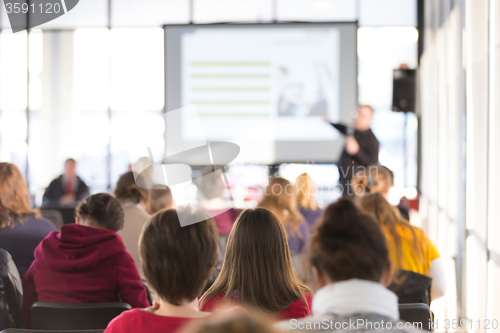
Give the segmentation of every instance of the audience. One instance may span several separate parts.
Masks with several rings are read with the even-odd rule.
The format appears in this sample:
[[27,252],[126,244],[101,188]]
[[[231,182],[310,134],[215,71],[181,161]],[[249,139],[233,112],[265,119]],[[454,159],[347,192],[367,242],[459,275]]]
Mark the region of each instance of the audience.
[[[393,186],[394,180],[393,172],[388,168],[384,166],[375,164],[368,167],[367,170],[359,172],[352,178],[352,187],[355,197],[360,198],[369,193],[378,193],[387,198],[390,190]],[[409,210],[399,204],[397,207],[402,217],[409,221]]]
[[311,290],[297,278],[292,268],[290,253],[284,227],[273,213],[266,209],[259,208],[244,211],[235,223],[229,237],[222,269],[216,281],[203,296],[200,302],[200,310],[205,311],[212,311],[217,308],[235,304],[252,307],[273,315],[278,319],[302,318],[310,315],[310,310],[312,295]]
[[314,233],[316,228],[316,224],[320,217],[322,212],[319,208],[314,198],[314,193],[317,192],[312,179],[307,173],[303,173],[297,177],[296,181],[296,185],[297,201],[300,213],[303,215],[309,227],[310,234]]
[[435,299],[440,297],[444,294],[445,290],[444,263],[436,247],[427,236],[423,230],[417,227],[411,225],[401,217],[397,208],[391,205],[382,195],[376,193],[365,196],[361,200],[361,207],[368,213],[372,215],[380,226],[386,237],[389,254],[390,259],[396,269],[402,269],[415,272],[432,278],[431,293],[431,299]]
[[135,181],[134,173],[130,171],[121,175],[118,180],[114,194],[122,206],[124,214],[124,224],[123,229],[118,232],[122,239],[127,251],[130,253],[139,271],[141,277],[144,279],[138,246],[139,237],[146,222],[151,216],[146,210],[148,191],[145,189],[138,186]]
[[135,309],[123,313],[111,322],[105,332],[134,332],[163,333],[174,332],[187,323],[192,320],[208,317],[212,313],[198,310],[198,299],[217,261],[217,233],[214,220],[207,215],[201,222],[182,227],[177,214],[206,214],[206,212],[184,208],[180,210],[171,209],[158,212],[146,224],[140,238],[140,250],[144,272],[147,279],[158,294],[161,300],[160,305],[145,311]]
[[21,322],[22,288],[21,279],[17,269],[10,255],[6,250],[0,249],[0,331],[9,328],[21,328]]
[[146,292],[132,258],[126,250],[122,240],[116,232],[122,228],[124,223],[124,213],[118,201],[109,194],[99,193],[88,197],[81,202],[76,211],[76,224],[64,225],[59,232],[52,232],[42,241],[35,251],[35,260],[23,279],[24,298],[22,314],[24,328],[30,328],[30,312],[32,304],[37,301],[52,302],[75,303],[125,302],[134,307],[145,307],[149,305],[147,299]]
[[309,233],[309,229],[308,224],[297,208],[296,188],[286,179],[278,177],[273,177],[266,188],[264,195],[257,206],[270,210],[281,222],[285,228],[288,238],[288,242],[291,254],[294,271],[300,278],[305,279],[306,275],[306,271],[304,263],[305,255],[308,251]]
[[42,206],[64,206],[73,207],[84,198],[89,195],[89,189],[83,180],[77,175],[76,170],[77,164],[75,160],[70,158],[65,161],[63,174],[51,182],[44,193]]
[[34,259],[34,250],[46,235],[57,228],[48,220],[40,217],[39,211],[31,208],[29,197],[28,188],[20,171],[15,165],[8,163],[0,163],[0,247],[9,252],[18,269],[21,278],[31,265]]
[[164,185],[156,185],[151,189],[149,191],[149,197],[147,201],[147,210],[149,214],[154,214],[161,210],[174,208],[174,200],[171,191],[169,187]]
[[[391,264],[383,233],[370,216],[362,214],[356,207],[354,203],[347,199],[342,199],[327,207],[318,228],[318,232],[312,237],[310,258],[320,289],[314,297],[312,309],[312,317],[300,320],[292,320],[280,323],[276,326],[285,329],[298,329],[309,332],[360,331],[364,332],[379,331],[403,332],[396,327],[399,322],[399,313],[397,296],[386,288],[391,280]],[[354,326],[349,324],[355,322]]]

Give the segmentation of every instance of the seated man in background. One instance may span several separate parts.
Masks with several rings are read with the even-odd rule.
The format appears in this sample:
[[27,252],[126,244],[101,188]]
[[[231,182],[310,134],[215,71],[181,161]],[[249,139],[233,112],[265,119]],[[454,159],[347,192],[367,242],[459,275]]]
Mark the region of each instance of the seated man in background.
[[[214,220],[204,211],[193,210],[188,207],[182,209],[161,211],[150,218],[143,230],[139,243],[141,259],[144,273],[149,283],[159,296],[161,302],[147,311],[136,309],[125,312],[110,322],[105,332],[112,333],[134,332],[163,333],[176,332],[181,327],[193,320],[198,320],[210,316],[211,312],[199,311],[198,306],[198,297],[202,292],[217,261],[217,232]],[[179,220],[178,214],[183,214],[186,219],[194,215],[199,222],[182,227]]]
[[153,188],[149,190],[149,197],[147,201],[147,210],[150,214],[154,214],[161,210],[174,208],[174,200],[171,191],[169,187],[164,185],[155,185]]
[[142,308],[148,306],[147,294],[131,255],[127,252],[123,243],[117,232],[124,226],[124,214],[119,201],[107,193],[100,193],[88,197],[77,206],[76,223],[63,226],[60,232],[52,232],[42,241],[35,251],[35,260],[23,279],[24,297],[22,315],[24,328],[30,328],[30,313],[31,307],[35,301],[70,303],[90,303],[123,302],[127,303],[134,307]]
[[[353,202],[346,199],[342,199],[337,202],[328,206],[319,225],[318,232],[312,237],[310,261],[314,269],[318,284],[320,288],[314,296],[312,308],[312,317],[299,320],[284,321],[277,324],[281,329],[296,329],[312,332],[359,331],[369,332],[376,331],[405,332],[399,328],[403,322],[399,322],[399,312],[397,296],[386,288],[391,281],[391,264],[383,233],[370,216],[360,213]],[[354,327],[350,325],[354,321]]]
[[45,192],[43,197],[42,206],[52,206],[73,207],[77,205],[79,201],[80,201],[90,194],[88,187],[85,183],[76,173],[76,168],[77,164],[75,160],[70,158],[65,161],[63,174],[61,175],[50,183]]

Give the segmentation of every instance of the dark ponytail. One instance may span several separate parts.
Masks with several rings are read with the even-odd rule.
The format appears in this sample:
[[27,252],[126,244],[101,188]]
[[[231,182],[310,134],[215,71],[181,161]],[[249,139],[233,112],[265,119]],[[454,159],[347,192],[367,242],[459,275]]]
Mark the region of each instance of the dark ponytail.
[[310,257],[312,265],[325,275],[330,281],[335,282],[352,279],[361,279],[379,282],[389,264],[389,258],[384,235],[378,226],[370,216],[361,213],[352,201],[347,199],[342,199],[326,207],[317,232],[311,242],[311,252]]
[[108,193],[100,193],[89,196],[80,203],[76,209],[76,216],[95,224],[96,226],[114,231],[118,231],[124,227],[124,213],[119,201]]
[[124,200],[132,200],[136,203],[146,200],[147,196],[147,191],[136,184],[134,175],[132,170],[121,175],[118,180],[116,188],[114,192],[117,199]]

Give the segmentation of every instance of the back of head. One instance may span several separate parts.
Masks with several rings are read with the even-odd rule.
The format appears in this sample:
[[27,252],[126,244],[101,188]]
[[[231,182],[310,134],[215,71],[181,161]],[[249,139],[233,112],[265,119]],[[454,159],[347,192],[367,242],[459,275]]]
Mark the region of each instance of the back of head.
[[237,311],[232,310],[225,313],[216,315],[210,320],[206,320],[200,321],[191,327],[190,328],[189,332],[200,333],[276,333],[280,332],[262,318],[252,315],[241,313],[233,313]]
[[97,193],[99,194],[90,195],[80,202],[76,209],[76,216],[81,218],[85,223],[86,225],[103,228],[117,232],[123,228],[124,224],[124,212],[118,200],[109,194],[105,193]]
[[353,279],[360,279],[380,282],[389,264],[389,259],[384,236],[379,227],[370,216],[361,213],[352,201],[345,198],[327,206],[317,232],[312,238],[310,256],[312,265],[326,277],[331,282],[335,282]]
[[353,178],[351,183],[353,191],[356,197],[361,197],[368,193],[378,193],[386,196],[393,185],[393,174],[391,170],[384,166],[380,165],[370,165],[367,169],[363,171],[359,171]]
[[314,193],[316,189],[313,181],[311,177],[307,173],[303,173],[297,177],[296,181],[296,185],[297,201],[300,207],[306,209],[317,210],[317,205],[314,199]]
[[114,193],[117,199],[122,200],[130,200],[136,203],[146,200],[147,196],[147,191],[137,185],[135,179],[134,174],[131,170],[121,175],[118,180]]
[[170,188],[167,186],[155,186],[154,188],[149,190],[149,195],[148,204],[152,214],[153,214],[163,209],[168,209],[173,207],[173,197]]
[[5,163],[0,163],[0,230],[11,226],[14,221],[21,222],[29,215],[32,214],[38,216],[38,212],[33,210],[30,205],[28,188],[20,171],[14,164],[3,162]]
[[202,177],[213,173],[213,170],[211,166],[207,166],[201,169],[201,177],[197,178],[195,182],[198,188],[205,199],[209,200],[221,197],[223,194],[226,187],[222,179],[223,178],[213,176],[209,177]]
[[229,235],[223,266],[218,278],[204,296],[203,302],[225,291],[227,297],[238,291],[238,301],[243,304],[253,306],[266,312],[275,313],[287,307],[296,299],[303,297],[303,292],[309,289],[300,282],[293,272],[290,253],[288,245],[286,233],[283,226],[274,214],[263,208],[245,210],[236,221]]
[[296,189],[291,183],[290,181],[280,177],[273,177],[266,188],[263,196],[257,207],[266,208],[275,214],[278,218],[285,226],[289,223],[291,223],[295,230],[298,230],[300,225],[304,219],[297,208]]
[[199,214],[200,212],[189,207],[184,208],[164,210],[157,213],[150,218],[144,227],[139,243],[144,274],[153,288],[163,300],[175,305],[180,305],[185,301],[191,301],[197,298],[202,292],[210,274],[216,263],[218,254],[217,250],[218,236],[214,220],[207,215],[205,220],[197,223],[182,227],[177,214]]

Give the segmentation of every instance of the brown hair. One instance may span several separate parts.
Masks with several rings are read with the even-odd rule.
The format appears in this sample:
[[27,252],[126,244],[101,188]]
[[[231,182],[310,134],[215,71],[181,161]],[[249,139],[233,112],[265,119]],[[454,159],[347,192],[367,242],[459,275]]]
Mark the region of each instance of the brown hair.
[[97,193],[99,194],[90,195],[80,202],[75,211],[77,216],[86,221],[91,225],[95,224],[95,226],[103,228],[117,232],[123,228],[124,224],[124,212],[118,200],[109,194],[105,193]]
[[229,235],[222,269],[217,279],[204,295],[200,303],[200,310],[209,299],[219,296],[223,291],[225,295],[220,301],[228,299],[237,291],[239,304],[248,305],[269,313],[276,313],[290,306],[293,301],[304,297],[306,291],[310,292],[309,288],[299,280],[293,271],[286,233],[283,226],[274,214],[264,208],[246,209],[236,221]]
[[394,263],[396,268],[402,268],[403,264],[402,259],[402,242],[401,237],[397,230],[397,226],[402,229],[410,231],[413,237],[413,242],[412,247],[414,251],[420,258],[423,262],[423,251],[419,246],[417,237],[414,230],[409,223],[409,222],[402,218],[397,208],[393,206],[381,195],[376,193],[365,196],[361,200],[361,205],[364,211],[372,215],[381,228],[390,235],[395,244],[397,259],[398,263]]
[[311,177],[307,173],[303,173],[297,177],[296,182],[296,187],[297,199],[298,205],[302,208],[313,210],[317,210],[318,206],[314,198],[314,193],[316,190],[314,183]]
[[254,314],[239,313],[235,314],[228,310],[228,312],[215,316],[209,320],[205,320],[194,323],[181,332],[202,333],[256,333],[254,332],[263,333],[276,333],[281,332],[276,329],[261,316],[257,316]]
[[387,193],[391,189],[393,185],[393,174],[391,170],[384,166],[380,165],[370,165],[366,170],[356,173],[351,182],[353,191],[356,197],[361,197],[368,193],[379,193],[383,195]]
[[350,199],[342,199],[328,206],[324,212],[318,231],[311,239],[311,246],[310,259],[313,266],[329,278],[332,283],[356,278],[378,282],[382,279],[385,270],[389,264],[389,258],[384,236],[379,227],[370,216],[361,213]]
[[140,187],[136,184],[134,174],[131,170],[121,175],[118,180],[114,193],[117,199],[121,200],[125,200],[132,199],[135,203],[139,203],[142,201],[146,200],[147,196],[147,190]]
[[191,301],[200,296],[207,282],[209,276],[217,261],[218,253],[218,235],[214,220],[207,215],[205,220],[186,226],[182,227],[177,214],[195,214],[200,213],[189,207],[179,209],[170,209],[161,211],[152,216],[146,224],[140,237],[139,245],[143,270],[147,281],[163,300],[175,305],[180,305],[184,300]]
[[170,188],[167,186],[155,186],[154,188],[149,190],[149,197],[148,204],[150,209],[153,214],[163,209],[168,208],[172,208],[173,204],[173,197]]
[[270,181],[268,186],[266,187],[264,195],[260,202],[258,203],[258,207],[265,208],[272,212],[286,228],[290,224],[292,230],[296,235],[301,236],[299,229],[300,225],[304,220],[304,218],[297,208],[296,189],[288,180],[280,177],[273,177]]
[[22,223],[29,215],[33,215],[36,218],[40,217],[39,211],[31,208],[28,189],[27,185],[19,169],[14,164],[3,162],[5,163],[0,163],[0,230],[6,228],[11,227],[13,222]]

